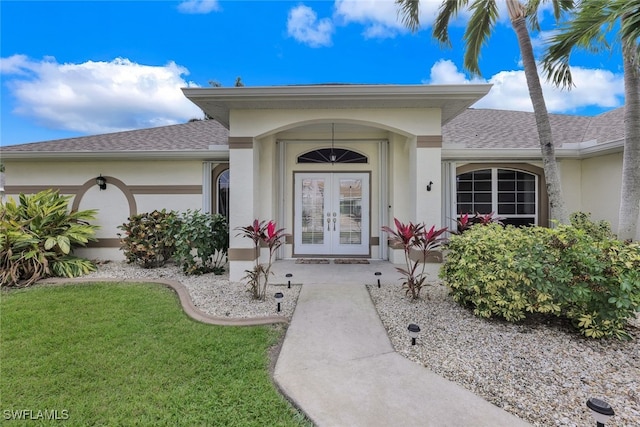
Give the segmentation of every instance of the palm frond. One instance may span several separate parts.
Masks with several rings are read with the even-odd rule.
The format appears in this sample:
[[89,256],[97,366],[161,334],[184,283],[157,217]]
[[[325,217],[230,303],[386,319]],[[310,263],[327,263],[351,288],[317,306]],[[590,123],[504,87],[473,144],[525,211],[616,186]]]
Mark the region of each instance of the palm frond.
[[464,56],[464,65],[467,70],[476,75],[480,75],[479,62],[481,49],[486,43],[492,32],[498,17],[498,10],[495,0],[476,0],[471,7],[472,15],[468,24],[463,38],[465,42],[466,48]]
[[412,32],[416,32],[420,28],[419,13],[420,10],[419,5],[419,0],[395,0],[395,2],[399,7],[398,14],[401,15],[401,20],[402,24],[406,27]]
[[442,44],[448,47],[451,47],[448,30],[449,24],[452,19],[455,19],[460,10],[465,8],[468,6],[469,0],[443,0],[442,4],[440,5],[438,14],[434,23],[433,32],[433,36]]

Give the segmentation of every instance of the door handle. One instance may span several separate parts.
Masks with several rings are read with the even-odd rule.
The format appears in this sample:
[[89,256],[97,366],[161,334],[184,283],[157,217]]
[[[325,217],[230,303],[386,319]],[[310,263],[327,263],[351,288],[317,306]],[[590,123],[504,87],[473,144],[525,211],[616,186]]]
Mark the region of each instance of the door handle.
[[330,226],[331,220],[329,216],[327,216],[327,231],[331,231],[330,228]]

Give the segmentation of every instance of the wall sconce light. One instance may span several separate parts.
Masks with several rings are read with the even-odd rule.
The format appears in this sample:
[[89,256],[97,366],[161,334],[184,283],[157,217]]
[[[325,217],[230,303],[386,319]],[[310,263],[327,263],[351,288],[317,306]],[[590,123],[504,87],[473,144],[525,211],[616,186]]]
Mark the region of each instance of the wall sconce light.
[[431,181],[427,184],[426,189],[429,193],[432,189],[433,182]]
[[106,182],[107,182],[105,177],[101,177],[103,176],[101,174],[100,176],[96,178],[96,183],[101,191],[106,189]]
[[277,311],[280,312],[281,310],[281,303],[283,300],[284,296],[282,292],[276,292],[274,296],[277,303]]
[[291,287],[291,278],[293,275],[292,273],[288,273],[284,276],[288,279],[288,286],[287,286],[289,290]]
[[409,324],[408,328],[409,334],[411,338],[411,345],[416,345],[416,338],[417,338],[420,331],[420,327],[416,324]]
[[585,403],[590,410],[593,417],[596,421],[598,427],[604,427],[609,418],[615,414],[611,406],[606,402],[602,400],[595,398],[591,398]]

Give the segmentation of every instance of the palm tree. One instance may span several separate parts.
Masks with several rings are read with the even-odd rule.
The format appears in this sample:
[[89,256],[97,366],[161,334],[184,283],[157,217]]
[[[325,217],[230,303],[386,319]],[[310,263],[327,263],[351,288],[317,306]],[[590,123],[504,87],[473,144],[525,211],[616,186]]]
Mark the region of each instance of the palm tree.
[[[550,217],[562,223],[569,223],[568,214],[565,207],[549,118],[531,42],[527,21],[535,32],[540,29],[537,17],[537,12],[542,2],[549,1],[553,3],[555,18],[559,19],[563,11],[570,10],[573,6],[573,0],[529,0],[523,3],[519,0],[506,0],[509,16],[519,44],[528,88],[532,103],[537,127],[550,206]],[[497,0],[443,0],[433,28],[434,37],[444,45],[451,46],[448,33],[449,22],[458,15],[459,11],[468,8],[472,13],[464,35],[465,48],[464,67],[473,74],[480,75],[478,62],[481,48],[490,36],[498,18]],[[419,0],[397,0],[404,25],[415,32],[419,26]]]
[[[640,209],[640,45],[638,41],[640,36],[640,0],[615,0],[607,2],[600,0],[583,0],[572,19],[560,28],[560,32],[552,38],[543,62],[543,66],[550,80],[559,86],[570,89],[573,84],[569,64],[570,54],[575,47],[582,48],[595,52],[610,48],[605,36],[615,29],[618,33],[622,49],[624,72],[625,98],[625,107],[624,126],[625,134],[622,175],[621,198],[619,212],[618,237],[622,240],[633,240],[637,234]],[[614,27],[618,22],[620,27]]]

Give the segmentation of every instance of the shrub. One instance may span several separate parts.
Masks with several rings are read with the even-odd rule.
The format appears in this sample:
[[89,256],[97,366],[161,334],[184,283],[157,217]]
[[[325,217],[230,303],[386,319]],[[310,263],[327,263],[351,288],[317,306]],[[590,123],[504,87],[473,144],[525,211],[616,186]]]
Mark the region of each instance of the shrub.
[[32,195],[19,194],[19,204],[11,197],[4,203],[0,203],[0,286],[15,287],[29,286],[39,279],[51,276],[75,277],[95,270],[95,265],[89,261],[72,255],[74,248],[95,240],[94,236],[97,226],[91,225],[86,221],[95,219],[96,210],[89,210],[73,212],[68,212],[68,202],[71,196],[62,196],[57,191],[48,190]]
[[124,237],[119,233],[121,240],[121,249],[123,250],[128,263],[136,263],[145,268],[153,268],[163,266],[171,257],[174,251],[175,240],[174,236],[179,225],[176,213],[172,211],[168,212],[164,209],[161,211],[155,210],[149,213],[143,213],[128,218],[128,222],[117,227],[124,232]]
[[565,225],[552,229],[537,227],[516,228],[489,225],[485,227],[472,227],[463,234],[452,237],[447,245],[448,255],[440,273],[455,301],[473,308],[475,314],[484,317],[500,317],[510,321],[523,320],[528,313],[546,313],[569,318],[581,333],[588,337],[608,337],[627,338],[628,334],[625,330],[627,320],[640,310],[640,245],[627,244],[608,238],[591,236],[584,229]]
[[179,217],[177,230],[175,236],[175,248],[174,259],[181,266],[184,273],[188,275],[193,274],[200,274],[212,272],[216,274],[221,274],[225,272],[224,265],[226,264],[229,244],[228,229],[226,218],[218,214],[207,214],[195,211],[188,210]]
[[[407,224],[404,224],[394,217],[395,226],[395,230],[387,226],[382,226],[382,231],[387,233],[391,244],[402,248],[404,252],[406,268],[397,267],[396,270],[404,276],[403,286],[406,290],[406,294],[411,294],[412,299],[418,299],[421,289],[426,284],[425,264],[429,255],[442,244],[443,240],[440,236],[448,230],[444,228],[436,230],[434,225],[427,231],[425,224],[414,224],[410,222]],[[419,255],[417,259],[411,256],[414,251],[418,251]]]
[[597,222],[591,221],[591,213],[575,212],[570,215],[570,224],[574,227],[585,231],[589,235],[597,240],[613,239],[617,236],[611,231],[611,226],[609,222],[602,220]]

